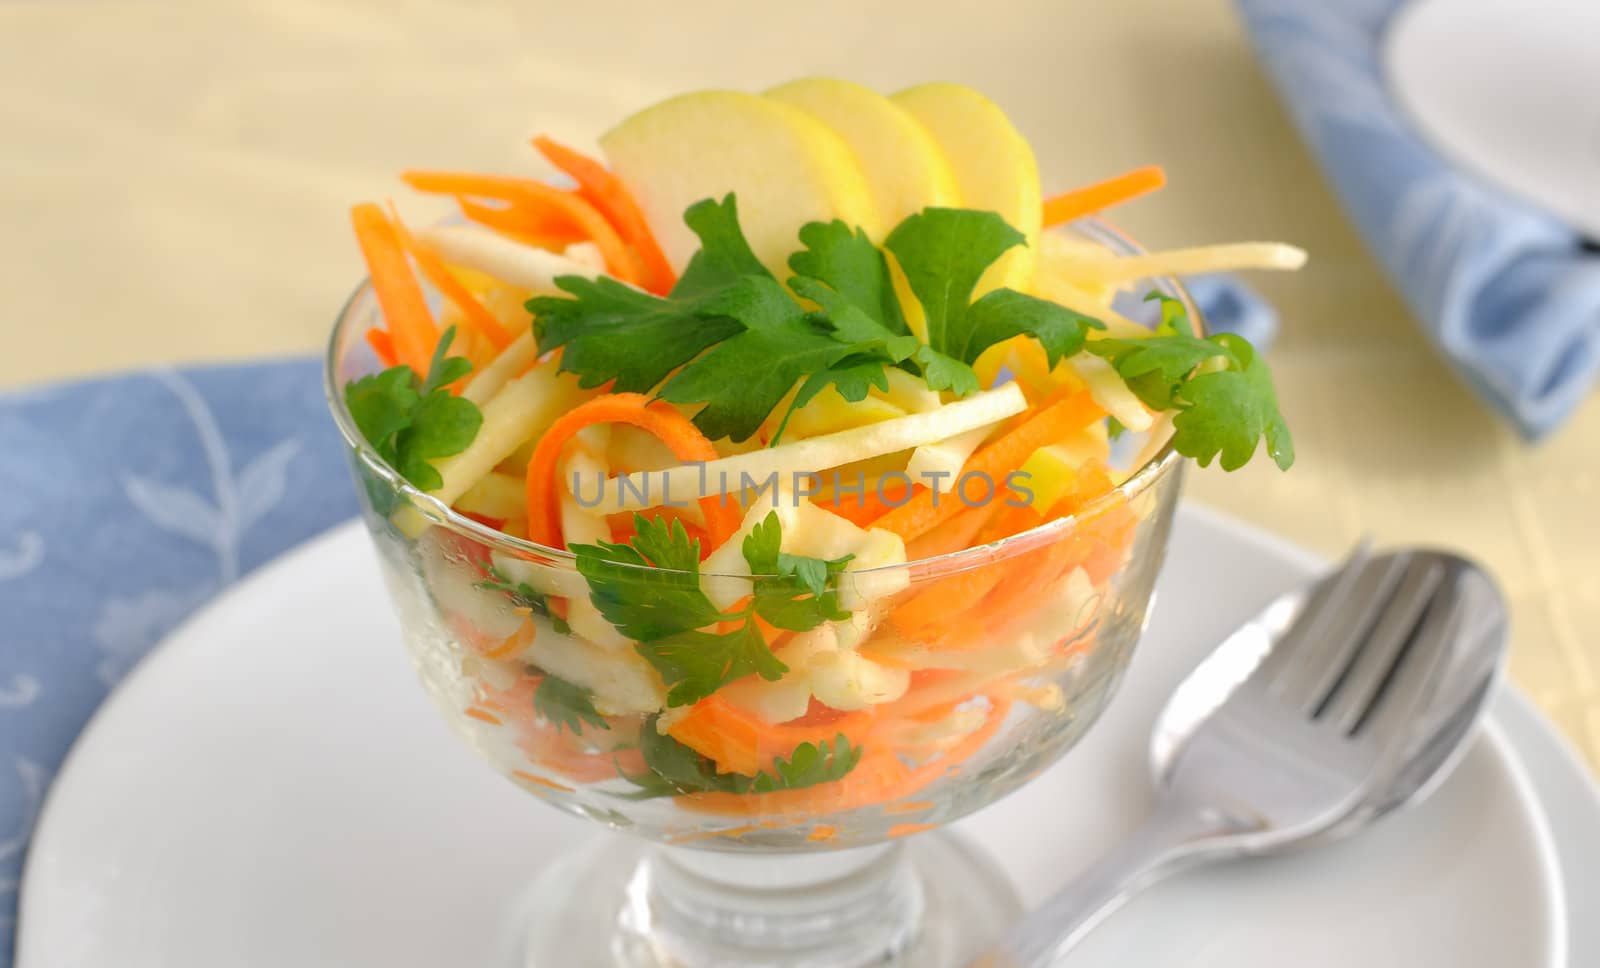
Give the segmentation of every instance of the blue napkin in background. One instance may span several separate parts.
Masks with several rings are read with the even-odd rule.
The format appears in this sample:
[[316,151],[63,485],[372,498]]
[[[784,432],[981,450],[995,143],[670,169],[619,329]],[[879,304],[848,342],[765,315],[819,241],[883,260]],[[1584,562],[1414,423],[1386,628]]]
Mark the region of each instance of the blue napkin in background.
[[38,389],[0,398],[0,630],[0,966],[12,964],[16,901],[25,848],[43,796],[69,747],[111,687],[178,623],[241,575],[355,513],[356,503],[339,438],[323,401],[320,360],[291,361],[149,373]]
[[[26,845],[48,786],[74,740],[110,689],[181,621],[242,575],[358,511],[342,442],[326,410],[319,358],[140,373],[50,387],[0,396],[0,615],[5,620],[0,637],[0,968],[12,964],[17,896]],[[1226,277],[1210,277],[1192,289],[1211,326],[1265,339],[1276,324],[1271,308]]]
[[[1350,214],[1438,347],[1478,391],[1531,439],[1552,431],[1582,400],[1600,371],[1600,254],[1585,250],[1578,232],[1452,167],[1421,140],[1386,89],[1380,45],[1388,22],[1407,0],[1238,0],[1259,55]],[[1575,90],[1565,94],[1576,99],[1594,94]]]

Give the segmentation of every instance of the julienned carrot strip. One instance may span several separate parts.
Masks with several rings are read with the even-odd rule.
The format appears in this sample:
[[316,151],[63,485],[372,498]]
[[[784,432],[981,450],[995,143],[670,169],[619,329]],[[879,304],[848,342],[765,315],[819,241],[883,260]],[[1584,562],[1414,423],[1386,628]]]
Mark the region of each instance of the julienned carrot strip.
[[678,798],[678,803],[687,809],[714,814],[753,816],[763,815],[820,816],[905,799],[945,776],[984,747],[1004,723],[1010,707],[1010,699],[990,695],[991,708],[983,725],[959,740],[955,745],[916,767],[906,766],[899,749],[874,743],[870,735],[863,743],[861,760],[842,780],[809,787],[766,794],[744,795],[717,793]]
[[[1069,389],[1042,402],[1025,422],[984,446],[967,461],[957,479],[973,474],[986,475],[998,490],[1006,474],[1018,468],[1038,448],[1056,441],[1104,416],[1104,412],[1086,390]],[[893,531],[909,542],[959,513],[967,505],[946,493],[936,499],[934,490],[918,489],[908,502],[878,518],[872,526]]]
[[821,506],[861,527],[866,527],[908,499],[911,486],[910,480],[897,480],[888,485],[865,489],[863,494],[837,494],[826,500],[816,502]]
[[[528,539],[554,547],[562,547],[559,511],[558,463],[563,448],[579,430],[594,424],[623,423],[645,430],[664,442],[680,461],[711,461],[719,456],[711,443],[689,419],[665,403],[653,403],[644,394],[624,393],[598,396],[565,413],[552,424],[539,441],[529,461],[527,476]],[[711,545],[719,545],[740,527],[739,509],[718,494],[699,499]]]
[[394,347],[389,333],[385,330],[375,327],[368,329],[365,334],[365,339],[381,363],[386,367],[393,367],[396,363]]
[[1151,165],[1142,167],[1094,184],[1077,188],[1045,200],[1043,204],[1043,226],[1049,227],[1063,224],[1162,188],[1166,181],[1165,171],[1159,166]]
[[512,770],[511,775],[519,779],[560,792],[569,793],[575,792],[575,788],[520,770]]
[[495,350],[503,350],[515,337],[467,289],[432,248],[418,241],[410,232],[391,205],[390,211],[392,224],[403,248],[411,255],[424,275],[442,295],[460,310],[468,325],[491,343]]
[[674,739],[714,761],[721,772],[751,775],[769,767],[774,756],[787,756],[802,743],[831,743],[842,734],[857,746],[875,719],[871,710],[823,716],[808,716],[788,723],[772,724],[714,694],[697,703],[667,730]]
[[907,560],[918,561],[962,550],[974,545],[976,536],[997,508],[992,504],[964,509],[948,521],[928,531],[906,545]]
[[545,136],[538,136],[532,143],[547,160],[578,182],[580,195],[606,215],[637,254],[642,271],[641,286],[651,292],[665,296],[675,281],[675,275],[632,194],[621,180],[598,161],[560,144]]
[[[891,622],[900,633],[910,638],[923,639],[929,630],[942,629],[952,624],[952,617],[965,618],[969,610],[976,606],[1002,581],[1011,581],[1018,566],[1014,558],[985,564],[936,579],[895,608],[890,617]],[[1008,506],[996,514],[974,537],[973,545],[981,545],[1028,530],[1045,521],[1038,512],[1027,506]]]
[[466,217],[485,226],[524,242],[554,249],[559,249],[585,238],[584,232],[559,212],[547,210],[532,210],[514,205],[503,208],[496,208],[481,204],[463,196],[458,196],[457,201]]
[[[1003,580],[993,584],[983,597],[960,613],[949,612],[943,622],[910,627],[905,624],[918,618],[916,613],[906,617],[892,616],[895,626],[937,648],[956,650],[980,647],[989,641],[994,629],[1005,626],[1030,609],[1040,593],[1073,567],[1084,566],[1087,572],[1109,546],[1118,564],[1125,541],[1120,531],[1137,520],[1120,497],[1054,539],[990,567],[1004,569]],[[1043,517],[1028,509],[1017,509],[1019,517],[1013,524],[1013,533],[1079,512],[1085,505],[1111,491],[1112,481],[1102,465],[1081,466],[1070,490]],[[1098,586],[1111,577],[1097,565],[1089,577]]]
[[352,223],[389,332],[396,361],[410,366],[419,374],[426,374],[439,334],[422,290],[414,274],[398,235],[381,208],[376,203],[363,203],[353,207],[351,213]]
[[493,198],[535,211],[556,212],[567,218],[600,248],[610,274],[623,281],[637,283],[641,277],[637,261],[612,224],[589,202],[577,195],[531,179],[459,172],[410,171],[402,174],[402,179],[414,188],[425,192]]

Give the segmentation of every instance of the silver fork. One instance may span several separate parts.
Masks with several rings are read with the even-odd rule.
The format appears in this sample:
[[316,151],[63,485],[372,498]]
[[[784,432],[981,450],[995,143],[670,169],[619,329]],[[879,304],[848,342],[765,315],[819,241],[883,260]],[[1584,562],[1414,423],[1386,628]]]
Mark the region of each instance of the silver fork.
[[1459,617],[1452,595],[1453,580],[1464,563],[1450,556],[1417,550],[1371,559],[1363,543],[1332,577],[1322,582],[1283,637],[1227,695],[1202,716],[1160,779],[1156,807],[1141,827],[1013,929],[1002,946],[976,964],[1009,968],[1045,968],[1131,895],[1159,878],[1205,861],[1282,849],[1330,831],[1395,775],[1406,753],[1408,731],[1449,649]]

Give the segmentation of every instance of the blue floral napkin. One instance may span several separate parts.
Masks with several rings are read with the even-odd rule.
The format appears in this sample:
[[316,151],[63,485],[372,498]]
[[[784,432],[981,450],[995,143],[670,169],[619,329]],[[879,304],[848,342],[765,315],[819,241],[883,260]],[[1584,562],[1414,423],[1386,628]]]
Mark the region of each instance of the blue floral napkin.
[[16,896],[26,844],[46,789],[74,739],[112,686],[180,621],[241,575],[356,512],[355,500],[338,437],[324,404],[319,361],[294,361],[178,371],[166,370],[52,387],[0,398],[0,661],[0,965],[11,964]]
[[[1600,254],[1586,248],[1575,230],[1451,167],[1417,136],[1385,87],[1380,46],[1388,22],[1407,0],[1238,0],[1259,55],[1353,218],[1439,349],[1489,402],[1510,418],[1525,435],[1536,438],[1554,429],[1582,401],[1600,371]],[[1564,94],[1576,98],[1592,94],[1575,90]]]
[[[11,965],[17,894],[27,840],[48,786],[74,740],[110,689],[177,624],[243,574],[357,512],[353,486],[323,394],[320,360],[306,360],[145,372],[0,396],[0,661],[0,968]],[[1272,311],[1249,291],[1213,278],[1195,288],[1195,297],[1213,325],[1263,339],[1276,324]]]

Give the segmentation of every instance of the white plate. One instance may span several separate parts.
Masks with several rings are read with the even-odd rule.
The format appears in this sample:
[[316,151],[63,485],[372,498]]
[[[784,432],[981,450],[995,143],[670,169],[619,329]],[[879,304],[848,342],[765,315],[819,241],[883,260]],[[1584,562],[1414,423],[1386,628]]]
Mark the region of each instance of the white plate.
[[1590,0],[1421,0],[1400,11],[1386,33],[1384,55],[1388,79],[1397,100],[1437,149],[1450,158],[1600,240],[1600,56],[1600,2]]
[[[217,966],[484,965],[511,897],[542,859],[596,833],[498,779],[451,736],[411,679],[364,534],[350,524],[269,566],[212,605],[151,656],[101,710],[71,755],[49,797],[27,864],[19,937],[20,968],[211,968]],[[1352,843],[1300,855],[1193,874],[1152,891],[1107,922],[1073,964],[1279,966],[1292,950],[1296,966],[1531,968],[1564,964],[1563,908],[1550,836],[1519,764],[1493,731],[1430,802]],[[1154,620],[1121,694],[1085,743],[1026,789],[959,825],[996,854],[1027,900],[1036,900],[1136,819],[1147,796],[1143,751],[1150,724],[1168,688],[1228,627],[1314,568],[1315,560],[1236,524],[1187,508],[1180,517]],[[1600,878],[1585,868],[1572,894],[1579,924],[1600,920]],[[1593,839],[1600,808],[1584,803],[1567,815]],[[1523,724],[1529,744],[1552,743]],[[1573,962],[1600,965],[1597,949]]]

